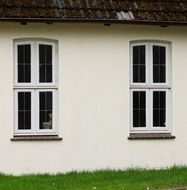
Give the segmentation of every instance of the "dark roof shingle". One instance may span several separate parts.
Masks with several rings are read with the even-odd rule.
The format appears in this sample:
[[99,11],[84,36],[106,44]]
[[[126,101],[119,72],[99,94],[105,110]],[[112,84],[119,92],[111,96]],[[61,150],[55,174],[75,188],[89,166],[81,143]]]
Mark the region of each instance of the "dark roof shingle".
[[156,23],[163,22],[170,23],[187,24],[187,0],[0,0],[0,20],[35,20],[42,21],[40,20],[66,21],[76,21],[89,22],[93,21],[98,22],[102,21],[126,23],[127,22],[132,23],[136,22],[141,23]]

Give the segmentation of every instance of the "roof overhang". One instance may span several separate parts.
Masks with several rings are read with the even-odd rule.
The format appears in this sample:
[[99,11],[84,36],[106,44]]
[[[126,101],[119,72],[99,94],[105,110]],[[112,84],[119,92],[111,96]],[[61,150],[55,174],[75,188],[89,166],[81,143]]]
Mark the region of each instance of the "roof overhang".
[[145,20],[126,20],[108,19],[91,19],[73,18],[69,18],[64,19],[60,18],[26,18],[2,17],[1,16],[0,21],[9,22],[18,22],[25,23],[29,22],[48,23],[88,23],[86,24],[90,23],[113,24],[127,24],[146,25],[151,25],[170,26],[177,26],[175,25],[182,26],[187,26],[187,22],[183,21],[163,21]]

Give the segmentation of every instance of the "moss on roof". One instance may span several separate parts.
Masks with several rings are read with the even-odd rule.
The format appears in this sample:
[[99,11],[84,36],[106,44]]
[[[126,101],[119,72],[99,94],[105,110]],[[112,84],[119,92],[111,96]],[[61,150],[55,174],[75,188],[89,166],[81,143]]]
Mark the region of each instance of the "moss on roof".
[[0,19],[10,18],[11,19],[17,18],[18,19],[35,18],[40,19],[44,18],[53,19],[65,20],[72,19],[76,20],[80,19],[85,21],[92,20],[98,21],[101,20],[123,20],[145,22],[145,21],[156,22],[187,22],[187,0],[0,0]]

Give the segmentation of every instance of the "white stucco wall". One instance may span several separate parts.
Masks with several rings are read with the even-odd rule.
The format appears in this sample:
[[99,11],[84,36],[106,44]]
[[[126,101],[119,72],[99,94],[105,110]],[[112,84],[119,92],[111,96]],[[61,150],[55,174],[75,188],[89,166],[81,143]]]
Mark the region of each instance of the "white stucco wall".
[[[187,140],[186,136],[187,132],[187,119],[186,115],[187,99],[187,73],[187,27],[175,27],[161,28],[158,26],[141,26],[119,25],[105,26],[101,24],[96,25],[80,24],[55,24],[51,25],[43,24],[29,24],[25,26],[15,23],[0,23],[0,116],[0,172],[12,174],[54,172],[65,172],[73,170],[90,170],[111,168],[112,169],[124,169],[130,167],[161,167],[170,166],[174,164],[187,164]],[[18,38],[45,38],[58,40],[59,52],[59,136],[63,137],[63,141],[12,142],[13,130],[14,125],[13,120],[13,40]],[[129,141],[127,138],[129,134],[129,42],[133,40],[145,40],[164,40],[172,42],[172,134],[176,136],[176,140],[143,140]]]

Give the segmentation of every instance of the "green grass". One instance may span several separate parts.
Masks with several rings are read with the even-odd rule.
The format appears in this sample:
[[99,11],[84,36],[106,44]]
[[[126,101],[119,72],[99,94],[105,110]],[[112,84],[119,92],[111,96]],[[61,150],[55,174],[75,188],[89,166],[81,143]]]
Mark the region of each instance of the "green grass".
[[162,170],[150,170],[136,169],[132,169],[125,171],[97,171],[92,173],[86,172],[78,173],[74,172],[66,174],[52,175],[36,175],[16,176],[12,176],[0,175],[0,190],[142,190],[165,189],[177,187],[182,187],[187,186],[187,167],[173,167],[168,169]]

